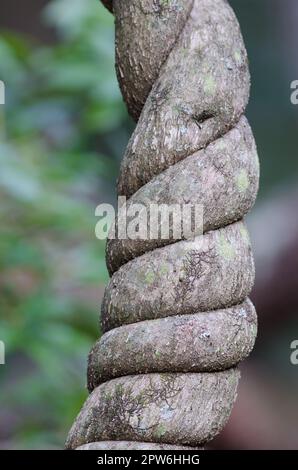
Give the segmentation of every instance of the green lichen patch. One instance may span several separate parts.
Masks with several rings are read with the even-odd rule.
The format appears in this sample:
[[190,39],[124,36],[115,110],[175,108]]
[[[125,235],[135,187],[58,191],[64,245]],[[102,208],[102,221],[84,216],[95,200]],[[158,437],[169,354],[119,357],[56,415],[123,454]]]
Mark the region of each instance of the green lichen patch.
[[250,240],[248,232],[245,226],[243,224],[240,228],[240,232],[242,237],[244,241],[248,244],[250,243]]
[[219,241],[219,250],[220,254],[224,259],[229,260],[233,260],[235,256],[235,250],[232,244],[227,240],[223,234],[220,234]]
[[235,51],[234,57],[236,61],[237,64],[240,64],[242,61],[242,57],[241,52],[242,51],[239,50]]
[[239,173],[236,178],[236,183],[237,187],[240,192],[244,192],[248,189],[249,185],[249,179],[247,173],[243,168]]
[[163,264],[160,269],[160,274],[161,276],[165,275],[169,272],[169,268],[167,264]]
[[155,275],[153,271],[148,271],[149,272],[146,272],[144,281],[146,285],[151,285],[153,284],[155,279]]
[[156,438],[158,438],[158,439],[162,437],[166,432],[166,428],[163,424],[159,424],[157,428],[154,434],[155,434]]
[[216,89],[216,82],[213,76],[211,75],[210,75],[205,79],[203,88],[205,93],[209,95],[213,95],[215,93]]

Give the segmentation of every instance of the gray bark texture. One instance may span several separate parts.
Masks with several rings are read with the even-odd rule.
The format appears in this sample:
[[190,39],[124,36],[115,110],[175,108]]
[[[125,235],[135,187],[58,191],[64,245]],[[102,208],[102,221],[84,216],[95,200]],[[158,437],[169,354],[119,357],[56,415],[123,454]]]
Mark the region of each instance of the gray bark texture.
[[[166,449],[198,448],[215,437],[226,424],[236,397],[239,377],[238,365],[252,350],[257,332],[257,319],[255,309],[248,298],[254,282],[254,266],[249,236],[243,219],[255,203],[259,180],[259,164],[255,142],[244,113],[249,97],[250,79],[246,51],[237,20],[226,0],[102,0],[115,16],[116,32],[116,67],[119,83],[129,112],[138,123],[122,160],[117,193],[128,198],[127,208],[135,204],[142,204],[147,210],[152,203],[162,205],[201,204],[203,208],[203,227],[190,238],[177,239],[171,229],[167,240],[160,236],[154,239],[109,239],[107,245],[107,264],[111,277],[104,296],[101,315],[103,335],[90,352],[88,364],[88,387],[90,394],[68,436],[66,448],[83,450]],[[120,207],[117,219],[118,226],[126,219],[126,212]]]
[[166,444],[158,444],[142,442],[132,441],[99,441],[101,442],[96,442],[88,444],[83,445],[78,447],[77,450],[188,450],[201,449],[197,448],[185,446],[174,446]]

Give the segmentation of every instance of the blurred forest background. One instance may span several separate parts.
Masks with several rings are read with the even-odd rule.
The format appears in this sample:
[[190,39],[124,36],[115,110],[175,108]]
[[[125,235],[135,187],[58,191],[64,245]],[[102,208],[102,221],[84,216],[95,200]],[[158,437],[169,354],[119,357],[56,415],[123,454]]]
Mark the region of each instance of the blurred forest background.
[[[85,387],[86,357],[98,334],[99,307],[107,275],[104,258],[104,244],[95,239],[95,207],[101,202],[115,202],[115,184],[121,157],[133,128],[122,101],[114,71],[114,33],[113,18],[97,0],[2,0],[0,8],[0,79],[6,83],[6,106],[0,106],[0,215],[0,339],[6,344],[6,366],[0,366],[0,448],[35,449],[62,448],[68,430],[87,394]],[[298,337],[298,187],[298,165],[297,150],[298,108],[290,103],[290,83],[298,78],[297,44],[298,4],[297,0],[232,0],[231,4],[239,17],[251,61],[252,95],[247,114],[255,133],[260,155],[262,171],[261,190],[257,205],[249,220],[256,257],[257,279],[254,296],[260,320],[259,335],[254,353],[244,366],[238,401],[226,430],[212,445],[216,448],[298,448],[298,367],[290,363],[290,343]]]

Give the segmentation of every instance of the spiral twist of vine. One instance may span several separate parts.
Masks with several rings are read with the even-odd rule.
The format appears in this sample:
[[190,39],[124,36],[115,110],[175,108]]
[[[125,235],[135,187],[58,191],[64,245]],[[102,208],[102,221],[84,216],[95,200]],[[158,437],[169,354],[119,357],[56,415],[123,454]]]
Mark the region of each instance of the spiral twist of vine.
[[109,240],[107,244],[107,263],[111,278],[105,293],[101,316],[103,335],[89,354],[88,387],[91,393],[70,432],[66,447],[71,448],[94,449],[170,449],[197,448],[210,440],[222,430],[229,416],[236,396],[239,374],[237,366],[252,351],[257,331],[256,311],[248,298],[254,282],[254,267],[249,238],[243,219],[255,202],[259,178],[259,163],[253,135],[244,114],[249,96],[250,81],[246,51],[237,20],[226,0],[102,0],[114,14],[116,21],[116,67],[121,90],[129,111],[137,123],[123,159],[118,184],[118,194],[128,198],[128,204],[162,204],[201,203],[204,209],[203,232],[192,239]]

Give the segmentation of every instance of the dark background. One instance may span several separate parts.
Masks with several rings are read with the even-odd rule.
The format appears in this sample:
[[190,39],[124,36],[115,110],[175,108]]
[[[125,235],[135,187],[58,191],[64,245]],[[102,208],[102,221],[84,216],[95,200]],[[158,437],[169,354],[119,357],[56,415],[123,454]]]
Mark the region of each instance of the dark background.
[[[104,259],[104,245],[94,237],[95,220],[94,209],[99,203],[115,201],[115,183],[121,157],[133,127],[122,102],[114,71],[114,36],[113,19],[97,0],[2,0],[0,8],[0,78],[6,84],[6,106],[0,106],[1,139],[0,148],[0,338],[6,344],[6,365],[0,367],[0,448],[62,448],[68,430],[87,394],[85,389],[86,359],[89,350],[98,335],[98,312],[104,285],[108,279]],[[298,367],[290,363],[290,343],[298,337],[298,188],[298,166],[297,149],[298,107],[290,103],[290,83],[298,78],[297,43],[298,4],[296,0],[232,0],[231,4],[237,13],[249,53],[252,78],[252,92],[247,114],[254,131],[259,150],[262,174],[259,200],[248,220],[256,257],[257,278],[253,296],[259,315],[259,335],[254,352],[244,365],[238,400],[227,428],[213,444],[214,448],[273,449],[298,448]]]

